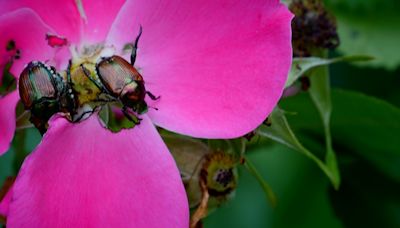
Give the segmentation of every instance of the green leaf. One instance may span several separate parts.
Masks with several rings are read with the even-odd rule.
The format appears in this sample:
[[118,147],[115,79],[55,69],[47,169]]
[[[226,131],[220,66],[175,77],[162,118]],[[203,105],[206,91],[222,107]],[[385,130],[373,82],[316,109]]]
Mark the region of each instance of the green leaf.
[[337,164],[336,157],[335,153],[332,147],[332,143],[330,127],[330,122],[332,107],[330,93],[329,71],[327,66],[321,66],[312,71],[310,75],[310,80],[311,86],[309,92],[311,98],[320,114],[323,124],[324,130],[326,147],[326,151],[325,162],[328,168],[331,172],[336,183],[339,185],[340,181],[340,176]]
[[[332,111],[331,128],[333,145],[339,155],[345,153],[350,153],[355,156],[364,159],[386,175],[395,180],[400,181],[400,142],[399,138],[400,132],[400,109],[384,101],[358,93],[339,90],[333,90],[331,95],[334,109]],[[301,134],[306,132],[313,135],[318,135],[322,134],[318,118],[318,114],[309,98],[305,93],[298,96],[287,98],[280,103],[287,110],[292,111],[296,111],[299,115],[292,116],[288,116],[290,124],[297,132]]]
[[295,135],[290,127],[282,110],[276,107],[268,118],[271,120],[271,126],[267,126],[263,125],[257,129],[257,133],[262,136],[267,137],[275,141],[285,145],[304,154],[306,156],[315,162],[327,176],[335,187],[338,187],[339,183],[337,178],[327,166],[318,158],[301,144]]
[[[134,123],[140,121],[136,115],[132,113],[126,112],[130,114],[126,115],[124,115],[122,111],[122,106],[113,104],[109,104],[102,107],[99,113],[99,116],[107,128],[111,131],[115,133],[119,132],[124,129],[130,129],[134,127],[137,123]],[[121,111],[117,110],[120,109]],[[129,115],[129,119],[128,116]]]
[[273,207],[277,206],[276,205],[276,198],[275,194],[270,186],[265,180],[262,176],[257,170],[257,169],[253,164],[247,157],[244,164],[247,169],[251,175],[255,177],[262,188],[267,198]]
[[399,215],[400,211],[400,183],[392,180],[385,176],[374,167],[362,160],[354,158],[354,162],[343,163],[340,167],[343,175],[342,185],[339,191],[331,191],[331,201],[336,214],[342,221],[346,227],[400,227],[400,219]]
[[[330,70],[332,87],[334,87],[346,90],[351,90],[363,93],[386,101],[400,107],[400,94],[397,89],[400,84],[400,67],[393,71],[381,68],[365,67],[361,67],[351,64],[343,63],[345,64],[338,64],[330,66]],[[379,83],[377,83],[378,77],[379,79]]]
[[291,69],[289,73],[287,81],[285,85],[286,88],[290,86],[303,75],[310,70],[316,67],[321,66],[327,65],[340,62],[366,61],[372,60],[372,57],[363,55],[355,55],[353,56],[347,56],[329,59],[322,58],[316,57],[294,58],[293,60]]
[[2,72],[0,72],[1,75],[2,73],[2,77],[0,77],[0,97],[3,96],[4,96],[13,91],[16,89],[16,82],[17,82],[14,76],[10,73],[10,69],[12,66],[12,62],[9,62],[5,64]]
[[257,133],[262,136],[267,137],[271,139],[287,146],[293,149],[300,151],[305,151],[305,149],[298,140],[293,132],[290,127],[287,121],[283,111],[277,106],[270,115],[269,118],[271,122],[271,126],[262,125],[257,129]]
[[[332,121],[334,125],[333,133],[337,141],[343,146],[350,149],[374,164],[380,169],[388,175],[400,181],[400,144],[399,140],[400,132],[400,109],[382,100],[356,93],[340,91],[339,90],[334,98],[334,102],[340,104],[340,108],[332,116]],[[338,111],[343,109],[343,112]]]
[[327,5],[336,17],[338,24],[338,31],[341,42],[339,50],[345,54],[364,54],[376,57],[376,61],[371,62],[371,65],[379,67],[382,66],[391,69],[395,69],[400,63],[400,56],[397,49],[400,38],[400,30],[397,29],[400,22],[400,18],[398,13],[400,10],[400,2],[397,0],[387,0],[383,1],[377,0],[371,0],[367,1],[363,0],[329,0]]
[[14,151],[11,147],[4,155],[0,156],[0,187],[2,186],[7,177],[14,176],[15,174],[15,172],[13,172],[13,161],[15,156],[15,152]]
[[[333,89],[331,95],[333,107],[331,122],[333,145],[337,153],[341,174],[341,186],[339,190],[330,192],[336,215],[341,218],[343,224],[347,227],[399,227],[400,221],[398,215],[400,211],[400,198],[398,193],[400,189],[400,143],[398,139],[400,134],[400,109],[384,101],[358,93]],[[320,131],[321,127],[318,118],[318,113],[308,95],[304,93],[298,96],[285,99],[281,102],[281,106],[290,111],[297,111],[298,115],[288,116],[288,120],[301,139],[305,135],[313,138],[317,143],[324,133]],[[302,140],[305,145],[309,146],[306,140]]]

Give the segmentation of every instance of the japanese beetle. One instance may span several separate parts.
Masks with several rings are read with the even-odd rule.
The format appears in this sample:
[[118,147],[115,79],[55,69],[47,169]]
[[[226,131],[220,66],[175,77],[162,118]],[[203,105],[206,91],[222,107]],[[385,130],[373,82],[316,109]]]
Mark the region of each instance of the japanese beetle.
[[145,113],[147,110],[147,105],[145,101],[146,91],[144,84],[143,78],[136,69],[125,60],[121,57],[117,56],[111,56],[113,57],[104,58],[98,63],[96,67],[96,71],[100,80],[102,84],[105,88],[108,94],[112,95],[111,96],[120,100],[124,107],[132,109],[135,112],[139,114]]
[[[137,124],[141,123],[138,117],[128,110],[129,109],[138,114],[142,114],[146,112],[149,107],[145,101],[145,96],[147,95],[154,100],[159,99],[148,91],[146,91],[143,78],[134,66],[138,41],[142,33],[142,28],[140,28],[140,32],[136,39],[131,52],[131,63],[130,63],[121,57],[116,55],[109,57],[103,57],[96,65],[95,71],[96,75],[93,77],[88,70],[83,70],[87,77],[105,93],[122,104],[122,111],[127,118]],[[83,69],[85,68],[82,64]]]
[[51,116],[58,112],[69,113],[67,114],[74,112],[75,106],[74,96],[71,89],[69,87],[63,80],[61,76],[56,72],[55,68],[47,65],[41,62],[33,61],[28,64],[22,72],[19,79],[19,92],[21,100],[26,110],[30,110],[31,114],[30,120],[39,131],[43,134],[46,132],[48,125],[47,123]]

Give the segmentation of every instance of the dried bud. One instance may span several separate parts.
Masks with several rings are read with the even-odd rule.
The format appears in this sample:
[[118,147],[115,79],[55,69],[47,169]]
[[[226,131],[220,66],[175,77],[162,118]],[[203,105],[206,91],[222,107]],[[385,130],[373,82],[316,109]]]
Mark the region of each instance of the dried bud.
[[235,190],[237,182],[236,170],[235,169],[238,163],[233,155],[218,151],[217,152],[213,152],[205,156],[205,158],[200,174],[201,177],[204,181],[207,187],[209,194],[217,199],[216,206],[217,206],[227,200],[230,194]]
[[323,3],[319,0],[293,0],[289,7],[291,11],[296,15],[292,22],[293,52],[294,57],[306,57],[311,56],[311,52],[316,49],[334,49],[340,44],[339,40],[335,18],[325,10]]
[[218,207],[229,200],[233,195],[237,185],[237,165],[240,164],[238,157],[232,154],[213,150],[200,141],[181,136],[171,135],[163,135],[163,138],[176,161],[182,177],[188,197],[190,206],[192,212],[191,227],[196,227],[199,221],[203,218],[212,210]]

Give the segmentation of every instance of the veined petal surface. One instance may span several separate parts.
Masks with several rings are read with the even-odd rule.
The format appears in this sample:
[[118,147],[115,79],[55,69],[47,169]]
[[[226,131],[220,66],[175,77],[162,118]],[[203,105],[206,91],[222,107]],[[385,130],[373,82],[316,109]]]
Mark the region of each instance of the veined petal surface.
[[291,63],[292,54],[291,45],[291,24],[292,15],[287,8],[276,0],[254,0],[250,1],[234,0],[192,0],[159,1],[133,0],[125,4],[115,21],[108,37],[107,42],[121,48],[136,38],[141,24],[144,33],[140,39],[136,66],[140,69],[146,83],[146,89],[161,98],[154,102],[148,102],[159,110],[150,109],[149,115],[154,123],[169,130],[196,137],[215,138],[230,138],[244,135],[261,124],[272,110],[281,96]]
[[130,130],[126,130],[116,134],[101,127],[98,117],[94,115],[88,119],[78,124],[73,124],[60,117],[53,118],[48,131],[35,151],[26,159],[14,184],[12,199],[6,224],[10,227],[164,227],[188,227],[189,211],[185,192],[178,170],[172,157],[153,125],[145,116],[140,125]]

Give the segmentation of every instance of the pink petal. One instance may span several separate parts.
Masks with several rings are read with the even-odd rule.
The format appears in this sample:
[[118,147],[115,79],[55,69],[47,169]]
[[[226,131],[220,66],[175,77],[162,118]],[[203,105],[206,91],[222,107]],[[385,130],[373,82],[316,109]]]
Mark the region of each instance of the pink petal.
[[123,131],[117,134],[112,133],[102,128],[99,123],[98,118],[94,116],[78,124],[73,124],[60,117],[56,117],[40,145],[25,161],[14,185],[14,190],[6,226],[13,227],[165,227],[188,227],[189,211],[185,191],[177,168],[172,157],[149,119],[144,117],[140,125],[131,130]]
[[64,37],[59,36],[51,34],[46,34],[46,39],[48,43],[48,45],[54,48],[55,47],[62,47],[68,45],[68,40]]
[[[20,50],[20,58],[14,60],[14,63],[10,71],[18,78],[24,67],[28,63],[33,60],[42,61],[50,60],[54,55],[54,49],[49,46],[45,38],[47,33],[52,31],[49,27],[45,25],[41,19],[30,9],[22,9],[0,16],[0,65],[4,66],[6,62],[10,61],[11,57],[10,52],[5,49],[9,41],[14,40],[16,48]],[[15,2],[13,1],[4,1],[7,2]]]
[[86,24],[85,22],[84,27],[84,32],[83,43],[92,43],[104,42],[106,37],[115,18],[122,6],[125,2],[125,0],[105,0],[101,1],[97,0],[84,0],[82,3],[83,8],[87,18]]
[[0,97],[0,152],[0,156],[6,152],[9,148],[11,142],[13,138],[16,126],[15,124],[16,122],[16,110],[15,112],[16,105],[19,99],[19,96],[17,91],[15,91],[3,97]]
[[108,39],[109,43],[118,44],[120,48],[126,43],[133,41],[139,30],[139,23],[143,28],[143,35],[139,42],[139,48],[136,66],[140,68],[146,83],[146,88],[161,99],[151,104],[159,109],[158,111],[150,109],[149,115],[156,124],[167,129],[196,137],[217,138],[228,138],[240,136],[252,130],[262,123],[275,106],[282,93],[291,62],[291,22],[292,14],[276,0],[263,0],[243,1],[221,0],[165,1],[161,2],[138,0],[125,4],[112,27]]
[[[38,14],[45,22],[47,24],[56,30],[58,34],[67,37],[69,41],[74,43],[78,43],[81,35],[80,32],[80,19],[79,12],[76,7],[75,0],[65,0],[61,1],[47,0],[14,0],[8,1],[1,1],[0,14],[1,15],[11,11],[22,8],[30,8]],[[31,21],[25,19],[25,22],[29,21],[30,24]]]
[[12,185],[8,190],[6,194],[2,200],[0,202],[0,216],[2,216],[7,217],[9,209],[9,206],[11,202],[12,194]]

